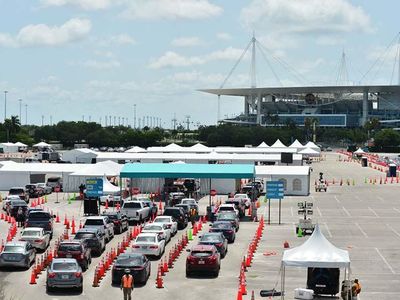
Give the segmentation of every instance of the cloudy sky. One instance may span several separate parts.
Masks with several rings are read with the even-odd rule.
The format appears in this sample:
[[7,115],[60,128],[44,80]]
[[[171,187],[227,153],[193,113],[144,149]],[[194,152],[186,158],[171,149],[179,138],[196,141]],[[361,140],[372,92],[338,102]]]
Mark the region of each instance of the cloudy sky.
[[[29,123],[41,124],[43,115],[45,124],[62,120],[88,120],[105,123],[105,116],[119,117],[132,126],[135,103],[138,119],[148,115],[161,118],[164,126],[169,128],[175,113],[179,123],[189,114],[193,125],[216,123],[217,98],[197,91],[202,88],[219,88],[250,41],[253,30],[260,43],[257,47],[257,86],[331,85],[337,82],[342,50],[346,52],[347,79],[350,84],[384,83],[397,83],[397,72],[394,68],[397,48],[388,46],[397,43],[399,2],[394,0],[255,0],[244,1],[216,0],[0,0],[0,120],[4,117],[4,90],[7,90],[7,116],[19,114],[19,99],[22,99],[22,123],[25,124],[25,104],[27,104]],[[250,87],[250,55],[245,55],[224,87]],[[225,97],[221,99],[222,116],[231,116],[243,111],[243,100]]]

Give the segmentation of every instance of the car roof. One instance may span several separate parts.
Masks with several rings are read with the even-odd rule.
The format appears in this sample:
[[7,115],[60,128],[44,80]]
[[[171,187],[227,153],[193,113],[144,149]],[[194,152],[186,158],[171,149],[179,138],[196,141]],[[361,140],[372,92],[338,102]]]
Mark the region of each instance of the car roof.
[[187,200],[196,201],[194,198],[183,198],[181,201]]
[[72,258],[53,258],[52,263],[52,264],[57,263],[77,263],[76,259]]
[[212,235],[221,235],[224,233],[220,232],[206,232],[201,236]]
[[222,204],[218,207],[234,207],[234,204],[228,203],[223,203],[225,204]]
[[94,219],[99,220],[97,219],[102,219],[105,217],[103,216],[89,216],[91,217],[87,217],[86,220],[90,219]]
[[157,233],[140,233],[138,236],[138,237],[143,236],[153,236],[151,237],[155,236],[159,236],[158,235]]
[[83,242],[80,240],[64,240],[60,242],[60,246],[62,244],[80,244]]
[[82,228],[77,231],[77,233],[84,232],[95,233],[99,231],[99,228],[95,227],[89,227],[87,228]]
[[200,244],[193,246],[191,249],[191,251],[211,251],[215,250],[215,246],[213,245],[198,245]]
[[216,224],[227,224],[231,226],[231,222],[229,221],[216,221],[214,222],[213,222],[212,226],[214,226]]
[[23,187],[11,187],[10,190],[13,189],[26,189]]
[[118,257],[118,258],[129,257],[144,257],[144,254],[133,252],[123,252],[125,253],[121,253]]
[[40,231],[44,230],[43,228],[39,227],[28,227],[26,229],[25,227],[22,231],[24,232],[31,231]]
[[161,216],[157,216],[155,219],[155,220],[159,218],[172,218],[172,216],[166,215],[159,215]]
[[10,241],[12,242],[8,242],[4,245],[7,246],[24,246],[29,242],[25,241]]
[[180,208],[178,207],[169,207],[165,208],[164,212],[167,210],[179,210],[180,212]]

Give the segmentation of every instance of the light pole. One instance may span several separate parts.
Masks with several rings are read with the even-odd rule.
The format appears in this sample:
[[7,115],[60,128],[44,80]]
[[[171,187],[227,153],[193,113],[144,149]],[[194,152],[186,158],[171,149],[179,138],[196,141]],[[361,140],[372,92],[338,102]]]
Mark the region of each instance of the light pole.
[[136,104],[134,104],[134,123],[133,126],[135,130],[136,128]]
[[41,125],[43,128],[44,124],[44,115],[42,115],[41,118],[42,118]]
[[28,104],[25,104],[25,125],[28,125],[28,116],[27,118],[28,114],[28,109],[27,111]]
[[22,99],[17,100],[19,101],[19,115],[21,126],[22,124]]
[[5,106],[4,116],[4,120],[6,120],[7,116],[7,95],[8,91],[4,91],[4,101],[5,99],[4,106],[5,104],[4,108]]

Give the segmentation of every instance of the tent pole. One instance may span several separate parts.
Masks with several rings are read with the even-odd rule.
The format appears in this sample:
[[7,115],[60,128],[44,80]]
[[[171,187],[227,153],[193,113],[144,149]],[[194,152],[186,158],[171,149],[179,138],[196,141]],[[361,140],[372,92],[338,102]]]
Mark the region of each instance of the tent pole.
[[285,267],[282,263],[281,268],[281,300],[284,300],[284,296],[285,282]]
[[208,221],[210,222],[212,221],[211,218],[212,214],[211,203],[211,178],[209,178],[209,207],[210,211],[209,209]]

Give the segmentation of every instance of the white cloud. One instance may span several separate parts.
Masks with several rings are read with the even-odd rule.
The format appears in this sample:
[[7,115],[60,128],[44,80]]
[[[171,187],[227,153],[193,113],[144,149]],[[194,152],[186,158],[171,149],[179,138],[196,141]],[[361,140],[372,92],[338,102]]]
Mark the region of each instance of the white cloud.
[[111,0],[41,0],[41,3],[45,6],[59,6],[57,7],[66,6],[74,6],[84,10],[89,10],[87,11],[105,9],[111,6],[111,5],[113,1]]
[[199,56],[184,56],[172,51],[169,51],[157,59],[150,62],[149,67],[154,69],[158,69],[172,67],[185,67],[197,65],[202,65],[211,61],[226,60],[237,60],[243,52],[243,50],[231,47],[222,50],[218,50],[205,55]]
[[106,70],[115,68],[119,68],[121,65],[119,61],[117,60],[104,61],[92,60],[88,60],[83,63],[83,64],[85,67],[99,70]]
[[221,33],[217,33],[216,35],[218,39],[223,40],[231,40],[232,38],[233,37],[229,34],[224,32],[219,32]]
[[241,13],[241,19],[243,23],[251,29],[262,31],[266,28],[270,31],[278,33],[307,34],[318,34],[351,32],[353,31],[370,32],[372,28],[369,17],[361,7],[355,6],[346,0],[253,0],[250,5],[244,8]]
[[136,44],[136,40],[128,34],[122,33],[124,34],[119,34],[111,37],[110,40],[111,43],[114,43],[120,45],[132,45]]
[[204,44],[204,43],[200,38],[196,37],[180,37],[182,38],[177,38],[172,41],[171,44],[172,46],[177,47],[189,47],[198,46]]
[[74,18],[69,20],[60,26],[51,26],[44,24],[34,24],[28,25],[20,29],[20,30],[16,36],[11,36],[10,34],[0,33],[0,46],[9,47],[18,47],[41,46],[57,46],[80,40],[86,37],[89,33],[91,29],[91,22],[87,19]]
[[211,3],[207,0],[137,0],[128,2],[128,7],[122,14],[123,17],[130,19],[141,19],[154,20],[165,19],[169,20],[182,19],[203,19],[220,15],[223,10],[221,7]]

